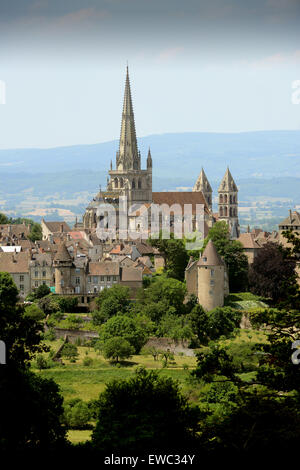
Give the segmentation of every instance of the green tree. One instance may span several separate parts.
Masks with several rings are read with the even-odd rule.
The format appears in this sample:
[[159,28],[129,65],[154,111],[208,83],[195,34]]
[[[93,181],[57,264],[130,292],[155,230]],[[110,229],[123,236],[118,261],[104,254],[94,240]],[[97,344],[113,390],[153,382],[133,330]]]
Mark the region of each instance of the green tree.
[[271,298],[274,303],[286,299],[292,289],[293,291],[296,284],[296,275],[295,271],[296,261],[289,256],[290,252],[277,243],[266,243],[259,251],[256,257],[250,267],[249,274],[249,280],[250,290],[255,294],[266,297]]
[[61,356],[64,357],[68,358],[67,359],[75,361],[78,357],[78,349],[75,344],[70,343],[66,343],[63,348],[61,352]]
[[218,307],[208,312],[206,312],[200,305],[196,305],[189,316],[191,327],[198,340],[199,344],[206,345],[211,341],[218,340],[221,336],[230,337],[239,326],[241,321],[241,312],[228,307]]
[[58,297],[51,294],[44,297],[43,297],[38,300],[38,307],[42,309],[45,315],[51,315],[51,314],[59,312],[60,308],[58,302]]
[[5,215],[6,214],[0,213],[0,224],[4,224],[2,225],[8,224],[10,223],[10,219]]
[[181,340],[181,341],[189,339],[193,336],[193,332],[189,320],[186,315],[179,316],[170,314],[166,313],[168,314],[163,315],[160,321],[157,332],[159,336],[165,336],[177,341]]
[[130,290],[128,287],[117,284],[110,288],[106,288],[101,291],[96,299],[96,303],[99,309],[93,312],[93,322],[97,325],[101,324],[109,318],[117,314],[125,313],[129,310],[130,302]]
[[24,316],[27,317],[34,319],[38,321],[42,320],[45,316],[45,315],[42,309],[40,309],[36,304],[32,304],[25,307],[25,309]]
[[1,340],[5,342],[7,351],[7,358],[8,366],[11,362],[21,368],[27,367],[29,362],[37,352],[41,352],[48,349],[45,346],[40,344],[43,330],[43,325],[36,319],[24,315],[24,306],[18,304],[18,290],[11,277],[8,273],[0,272],[0,324]]
[[66,425],[68,429],[90,429],[89,421],[91,420],[91,412],[88,404],[80,399],[76,399],[70,400],[65,404],[64,408],[64,412],[63,421]]
[[165,239],[161,230],[158,239],[149,239],[148,243],[157,248],[164,258],[165,264],[164,270],[168,276],[174,278],[178,280],[183,281],[185,276],[185,269],[188,263],[189,258],[185,248],[184,239],[175,239],[173,233],[170,233],[170,239]]
[[67,296],[59,296],[57,300],[58,301],[58,305],[60,310],[65,313],[71,313],[75,311],[76,311],[78,304],[78,297],[72,296],[71,297]]
[[183,303],[185,298],[186,292],[186,287],[184,283],[175,279],[162,276],[152,281],[150,286],[145,291],[145,296],[143,301],[145,304],[162,302],[168,307],[172,307],[179,313],[184,312],[184,308]]
[[105,452],[110,452],[117,448],[119,452],[133,452],[137,455],[148,450],[152,452],[162,449],[166,451],[170,449],[188,448],[196,442],[196,436],[200,414],[199,409],[190,405],[187,399],[182,395],[176,382],[169,378],[159,376],[153,371],[148,372],[143,369],[136,371],[135,376],[126,380],[115,380],[109,383],[99,399],[99,411],[97,424],[92,436],[92,445],[95,449]]
[[30,450],[48,452],[62,450],[66,447],[66,441],[65,437],[66,431],[60,422],[63,414],[63,398],[59,393],[59,389],[56,383],[52,380],[43,378],[27,370],[23,371],[17,368],[12,363],[7,367],[1,367],[0,396],[1,406],[6,408],[1,413],[0,436],[0,452],[11,452],[12,456],[17,452]]
[[136,353],[138,353],[146,342],[148,338],[148,334],[139,321],[134,318],[122,314],[111,317],[106,323],[101,326],[99,336],[101,342],[106,343],[110,339],[116,337],[120,337],[125,339],[133,346]]
[[65,430],[60,421],[63,411],[62,405],[63,399],[59,393],[58,386],[51,380],[44,379],[29,371],[29,361],[38,353],[49,349],[41,344],[43,325],[35,319],[25,315],[23,306],[17,304],[18,298],[18,291],[10,275],[2,272],[0,276],[0,324],[1,340],[5,342],[7,351],[7,366],[1,366],[0,399],[1,406],[6,408],[1,411],[0,434],[0,452],[8,451],[13,452],[37,449],[50,451],[65,446]]
[[105,359],[111,359],[114,361],[119,362],[120,360],[130,358],[133,353],[134,355],[134,349],[129,342],[125,339],[121,337],[114,337],[109,339],[104,343],[103,351]]
[[45,284],[41,284],[38,288],[34,290],[33,294],[34,294],[35,299],[40,299],[50,294],[50,288]]
[[38,240],[42,240],[42,231],[41,224],[31,221],[31,228],[30,233],[27,238],[33,242],[37,241]]

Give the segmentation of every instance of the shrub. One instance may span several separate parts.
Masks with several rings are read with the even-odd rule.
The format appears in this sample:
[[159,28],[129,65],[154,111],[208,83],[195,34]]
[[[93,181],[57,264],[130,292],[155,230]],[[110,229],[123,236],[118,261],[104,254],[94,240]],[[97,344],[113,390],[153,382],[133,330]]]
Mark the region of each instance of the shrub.
[[53,341],[57,338],[56,337],[55,331],[53,327],[49,328],[44,334],[44,339],[49,341]]
[[83,361],[83,365],[87,367],[91,366],[93,363],[93,359],[87,356],[86,356]]
[[38,355],[36,359],[36,363],[37,367],[39,370],[48,369],[49,367],[47,360],[41,355]]
[[79,399],[74,399],[67,402],[65,406],[64,417],[63,419],[66,425],[70,429],[86,429],[90,428],[89,422],[91,418],[91,412],[88,404]]

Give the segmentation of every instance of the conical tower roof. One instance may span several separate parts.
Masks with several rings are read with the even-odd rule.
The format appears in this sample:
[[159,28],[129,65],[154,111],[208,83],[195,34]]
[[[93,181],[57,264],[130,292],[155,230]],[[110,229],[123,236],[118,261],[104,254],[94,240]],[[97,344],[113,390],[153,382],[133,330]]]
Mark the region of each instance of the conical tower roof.
[[238,191],[238,189],[230,172],[229,167],[227,167],[227,169],[223,178],[218,189],[219,192],[224,191]]
[[138,151],[136,134],[134,116],[132,101],[128,68],[127,65],[123,108],[121,126],[121,130],[119,147],[119,151],[118,160],[123,163],[123,169],[130,169],[134,168],[134,161],[138,162]]
[[54,258],[54,261],[64,262],[68,261],[72,261],[72,259],[68,251],[64,242],[63,242],[59,244],[57,251]]
[[207,245],[202,255],[197,264],[199,266],[219,266],[224,265],[224,264],[221,258],[217,252],[216,248],[212,240],[209,240]]
[[212,192],[212,189],[210,184],[204,171],[203,166],[201,170],[201,171],[193,188],[193,191]]

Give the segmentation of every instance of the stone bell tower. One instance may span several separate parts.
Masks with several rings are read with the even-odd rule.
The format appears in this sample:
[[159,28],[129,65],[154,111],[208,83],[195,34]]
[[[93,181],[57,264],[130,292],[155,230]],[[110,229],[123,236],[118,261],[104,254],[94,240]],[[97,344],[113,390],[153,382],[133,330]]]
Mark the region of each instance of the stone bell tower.
[[193,188],[193,192],[201,191],[204,196],[208,206],[211,211],[212,211],[212,189],[210,184],[204,171],[203,166],[195,184]]
[[238,189],[236,185],[228,167],[219,187],[218,191],[219,197],[218,201],[219,213],[219,220],[225,220],[229,226],[232,239],[233,238],[237,238],[239,235],[238,205]]

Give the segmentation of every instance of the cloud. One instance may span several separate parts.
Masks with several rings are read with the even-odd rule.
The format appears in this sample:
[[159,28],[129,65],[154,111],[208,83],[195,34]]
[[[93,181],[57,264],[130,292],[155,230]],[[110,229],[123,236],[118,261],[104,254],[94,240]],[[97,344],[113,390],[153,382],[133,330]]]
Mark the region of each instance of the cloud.
[[255,68],[270,68],[283,65],[292,64],[300,64],[300,48],[288,54],[279,52],[255,61],[251,62],[244,62],[244,64],[249,65]]
[[55,21],[55,23],[60,26],[71,26],[83,23],[90,20],[102,19],[108,16],[108,12],[103,10],[104,11],[99,11],[92,7],[86,8],[71,12],[59,17]]
[[169,61],[173,59],[181,53],[185,49],[182,47],[170,47],[172,48],[167,48],[161,51],[158,56],[158,61],[165,62]]

